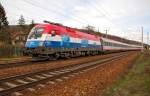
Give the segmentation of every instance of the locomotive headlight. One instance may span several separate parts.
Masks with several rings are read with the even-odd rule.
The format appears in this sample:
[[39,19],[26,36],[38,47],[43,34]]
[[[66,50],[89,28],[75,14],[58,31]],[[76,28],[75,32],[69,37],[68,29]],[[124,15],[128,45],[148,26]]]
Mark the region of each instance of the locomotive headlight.
[[43,42],[41,42],[43,41],[39,42],[39,46],[43,46]]

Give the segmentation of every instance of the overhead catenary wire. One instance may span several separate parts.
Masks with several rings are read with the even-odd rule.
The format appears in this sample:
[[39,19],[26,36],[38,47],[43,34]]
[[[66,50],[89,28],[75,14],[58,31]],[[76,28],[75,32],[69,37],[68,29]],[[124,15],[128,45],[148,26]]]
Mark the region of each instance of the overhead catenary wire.
[[[86,0],[88,3],[87,3],[89,6],[94,6],[91,8],[96,9],[97,12],[101,15],[103,15],[108,21],[111,22],[112,24],[114,24],[114,22],[112,22],[112,20],[110,19],[111,16],[110,15],[104,8],[102,8],[102,6],[99,3],[94,3],[88,0]],[[97,7],[97,4],[99,4],[98,6],[100,7]],[[99,8],[101,8],[101,10]],[[101,10],[103,10],[102,12]],[[104,13],[105,12],[105,13]]]
[[[43,10],[49,10],[50,11],[54,13],[55,14],[59,14],[65,16],[63,17],[68,17],[66,15],[55,10],[51,9],[50,8],[38,5],[35,3],[25,0],[23,1],[31,5],[39,8]],[[71,18],[75,20],[73,21],[79,22],[83,24],[87,24],[85,22],[78,20],[74,18]],[[47,12],[48,12],[49,11],[47,11]]]
[[[91,23],[86,19],[82,17],[76,16],[77,19],[82,20],[86,22],[87,22],[87,24]],[[64,6],[63,8],[61,4],[54,1],[55,2],[55,6],[57,6],[58,9],[58,7],[62,9],[64,8]],[[64,3],[68,5],[69,5],[65,0],[64,1]],[[64,11],[70,13],[72,13],[68,10]],[[52,1],[51,4],[53,3],[54,4]],[[56,4],[56,3],[57,3],[58,4]]]
[[[14,11],[10,11],[7,13],[11,13],[9,14],[16,16],[14,17],[19,17],[20,15],[24,15],[22,16],[26,18],[25,19],[35,20],[39,20],[38,19],[32,16],[31,17],[32,13],[28,10],[24,10],[22,7],[20,10],[20,7],[12,5],[8,5],[11,6],[17,10],[19,10],[19,15],[18,13],[14,13]],[[35,13],[37,14],[44,18],[45,15],[39,13],[39,12]],[[26,15],[25,16],[25,14],[26,14]]]

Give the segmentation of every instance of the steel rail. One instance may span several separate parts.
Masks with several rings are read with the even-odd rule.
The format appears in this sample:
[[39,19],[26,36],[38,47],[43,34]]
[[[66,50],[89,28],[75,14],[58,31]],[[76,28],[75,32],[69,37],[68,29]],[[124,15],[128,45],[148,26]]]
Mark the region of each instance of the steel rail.
[[[32,61],[34,60],[30,60],[28,61],[16,62],[4,64],[0,64],[0,69],[4,69],[8,68],[19,67],[31,65],[35,65],[49,63],[53,61],[40,60],[36,60]],[[116,54],[120,54],[125,53],[127,52],[123,52],[119,53],[112,53],[116,55]]]
[[[81,72],[85,71],[90,70],[97,67],[102,66],[108,63],[109,62],[113,62],[111,61],[117,60],[123,57],[128,55],[130,53],[123,53],[125,54],[121,54],[113,57],[103,59],[103,60],[92,61],[92,62],[74,65],[67,66],[59,68],[53,69],[42,71],[30,73],[25,74],[21,75],[13,76],[1,79],[0,80],[0,96],[6,96],[14,92],[24,90],[24,89],[32,87],[39,84],[44,83],[48,81],[53,81],[57,79],[61,78],[65,76],[68,76],[70,74],[77,73],[83,71]],[[18,82],[16,85],[10,82],[17,82],[15,81],[20,80],[20,83],[22,80],[22,83],[18,84]],[[26,78],[30,78],[30,80],[29,80]]]

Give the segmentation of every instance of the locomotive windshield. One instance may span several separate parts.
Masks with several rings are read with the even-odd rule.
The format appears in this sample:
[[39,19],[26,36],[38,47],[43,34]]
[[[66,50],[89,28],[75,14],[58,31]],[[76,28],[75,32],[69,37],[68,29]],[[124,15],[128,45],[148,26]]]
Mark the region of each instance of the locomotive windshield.
[[44,30],[45,29],[41,27],[39,28],[33,28],[30,33],[28,38],[31,39],[37,39],[41,37]]

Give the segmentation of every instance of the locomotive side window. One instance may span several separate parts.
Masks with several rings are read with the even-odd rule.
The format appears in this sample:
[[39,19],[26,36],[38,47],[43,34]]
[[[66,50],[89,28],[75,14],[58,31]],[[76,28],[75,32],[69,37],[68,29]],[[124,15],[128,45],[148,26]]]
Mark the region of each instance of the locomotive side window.
[[51,32],[52,37],[56,36],[56,32],[57,31],[53,30]]
[[31,39],[37,39],[41,37],[44,30],[44,28],[33,28],[30,33],[28,38]]

